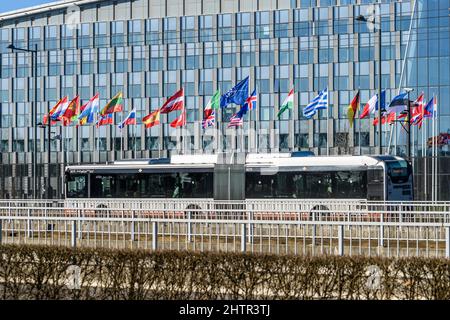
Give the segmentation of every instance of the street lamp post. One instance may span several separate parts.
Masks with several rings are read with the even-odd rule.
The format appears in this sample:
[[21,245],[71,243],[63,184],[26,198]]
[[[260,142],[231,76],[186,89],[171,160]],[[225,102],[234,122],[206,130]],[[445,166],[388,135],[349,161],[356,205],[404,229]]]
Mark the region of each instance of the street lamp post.
[[412,88],[404,88],[404,91],[407,92],[407,101],[408,127],[408,138],[407,149],[408,161],[411,161],[412,157],[411,159],[412,152],[411,154],[411,107],[410,96],[410,92],[414,91],[414,89]]
[[381,52],[382,54],[381,45],[382,38],[381,25],[381,8],[380,10],[380,25],[377,26],[375,19],[371,20],[362,15],[360,15],[355,19],[356,21],[365,22],[373,24],[374,30],[376,30],[378,34],[378,92],[378,139],[379,141],[378,152],[381,156],[382,152],[382,114],[381,109],[382,87],[382,65]]
[[37,200],[37,172],[36,168],[37,164],[37,110],[38,98],[37,83],[38,81],[37,62],[38,44],[35,44],[34,49],[28,49],[18,48],[13,45],[15,44],[10,44],[7,49],[11,49],[13,52],[16,51],[30,52],[32,55],[32,63],[31,68],[33,73],[34,81],[34,106],[32,106],[32,112],[33,134],[33,152],[32,159],[33,165],[32,163],[33,171],[32,169],[33,180],[32,178],[33,184],[33,198]]
[[[47,143],[47,165],[48,171],[47,169],[46,188],[46,198],[51,200],[52,196],[52,195],[50,191],[50,180],[51,176],[50,169],[51,158],[50,160],[51,154],[51,116],[49,113],[47,116],[47,124],[39,123],[37,125],[44,129],[48,126]],[[45,135],[45,131],[44,130],[44,134],[43,137]]]

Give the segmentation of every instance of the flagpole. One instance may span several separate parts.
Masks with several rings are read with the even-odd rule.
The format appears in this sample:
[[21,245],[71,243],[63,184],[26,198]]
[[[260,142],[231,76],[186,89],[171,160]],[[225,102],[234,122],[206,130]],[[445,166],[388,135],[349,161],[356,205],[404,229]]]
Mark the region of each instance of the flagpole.
[[423,137],[423,141],[422,154],[424,161],[424,200],[426,201],[428,200],[427,191],[427,147],[426,138],[428,134],[427,122],[425,118],[423,117],[424,126]]
[[61,129],[61,160],[62,164],[61,166],[63,170],[62,169],[61,180],[62,184],[61,189],[63,196],[64,194],[64,175],[65,163],[64,158],[65,154],[64,145],[64,131],[65,127],[64,125],[64,121],[63,121]]
[[[329,105],[327,105],[327,119],[326,123],[327,131],[327,156],[331,155],[329,153]],[[327,94],[329,94],[328,91]],[[328,99],[327,100],[328,102]]]

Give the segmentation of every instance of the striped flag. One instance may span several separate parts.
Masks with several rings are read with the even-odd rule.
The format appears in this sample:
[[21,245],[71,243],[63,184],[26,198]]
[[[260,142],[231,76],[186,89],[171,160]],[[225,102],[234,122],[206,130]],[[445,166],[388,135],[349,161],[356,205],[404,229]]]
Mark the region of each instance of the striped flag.
[[83,125],[87,123],[92,123],[94,120],[94,115],[98,112],[99,106],[99,94],[97,94],[89,100],[85,105],[80,108],[84,111],[82,111],[78,118],[80,126],[81,125]]
[[291,89],[287,97],[284,101],[278,113],[277,117],[280,118],[281,116],[286,110],[291,109],[293,108],[294,100],[294,89]]
[[104,125],[113,124],[113,114],[111,113],[112,114],[108,114],[105,116],[100,116],[96,124],[97,128]]
[[310,119],[316,114],[317,110],[327,109],[328,107],[328,90],[327,88],[321,92],[311,101],[309,105],[305,107],[303,111],[303,115],[308,119]]
[[80,106],[80,99],[78,95],[69,103],[69,104],[65,112],[61,115],[61,119],[63,122],[63,124],[64,126],[68,126],[72,120],[72,119],[76,114],[77,110],[79,110]]
[[107,114],[118,112],[122,112],[123,110],[123,96],[122,92],[119,92],[100,112],[101,115],[103,116]]
[[[205,129],[209,127],[213,127],[215,124],[215,109],[219,108],[220,104],[220,91],[217,91],[216,93],[206,106],[204,110],[204,116],[202,122],[202,128]],[[215,104],[219,101],[219,105]]]
[[152,127],[160,124],[160,111],[159,109],[155,111],[144,117],[142,120],[146,128],[150,128]]
[[184,89],[182,88],[166,101],[160,110],[160,113],[165,114],[175,111],[184,109]]
[[358,111],[360,104],[360,92],[359,89],[356,95],[353,99],[348,108],[348,113],[347,111],[349,121],[350,123],[350,127],[353,127],[355,117]]
[[118,126],[119,129],[123,129],[126,125],[135,125],[136,123],[136,111],[134,108],[129,114]]
[[228,128],[232,127],[236,127],[243,126],[243,118],[246,113],[247,113],[248,109],[248,104],[245,104],[241,109],[230,118],[230,121],[228,125]]
[[170,126],[174,128],[181,127],[186,125],[186,110],[183,108],[181,115],[172,122],[171,121]]

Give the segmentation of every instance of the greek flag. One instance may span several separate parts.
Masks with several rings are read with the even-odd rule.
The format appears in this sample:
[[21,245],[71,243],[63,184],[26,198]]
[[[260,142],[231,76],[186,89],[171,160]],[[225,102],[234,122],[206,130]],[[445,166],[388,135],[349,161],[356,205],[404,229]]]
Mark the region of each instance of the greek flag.
[[328,108],[328,90],[326,87],[326,89],[319,93],[319,95],[314,98],[310,103],[309,105],[304,108],[303,113],[304,117],[308,119],[310,119],[316,114],[317,110],[326,109]]

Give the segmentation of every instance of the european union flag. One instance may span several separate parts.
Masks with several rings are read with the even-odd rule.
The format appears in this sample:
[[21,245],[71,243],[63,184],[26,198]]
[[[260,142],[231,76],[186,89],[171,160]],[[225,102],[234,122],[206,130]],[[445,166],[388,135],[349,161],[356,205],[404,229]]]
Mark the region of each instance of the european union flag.
[[245,79],[240,82],[234,87],[223,95],[221,96],[220,103],[220,107],[223,108],[232,103],[243,106],[245,104],[248,97],[249,80],[249,76],[248,75]]

